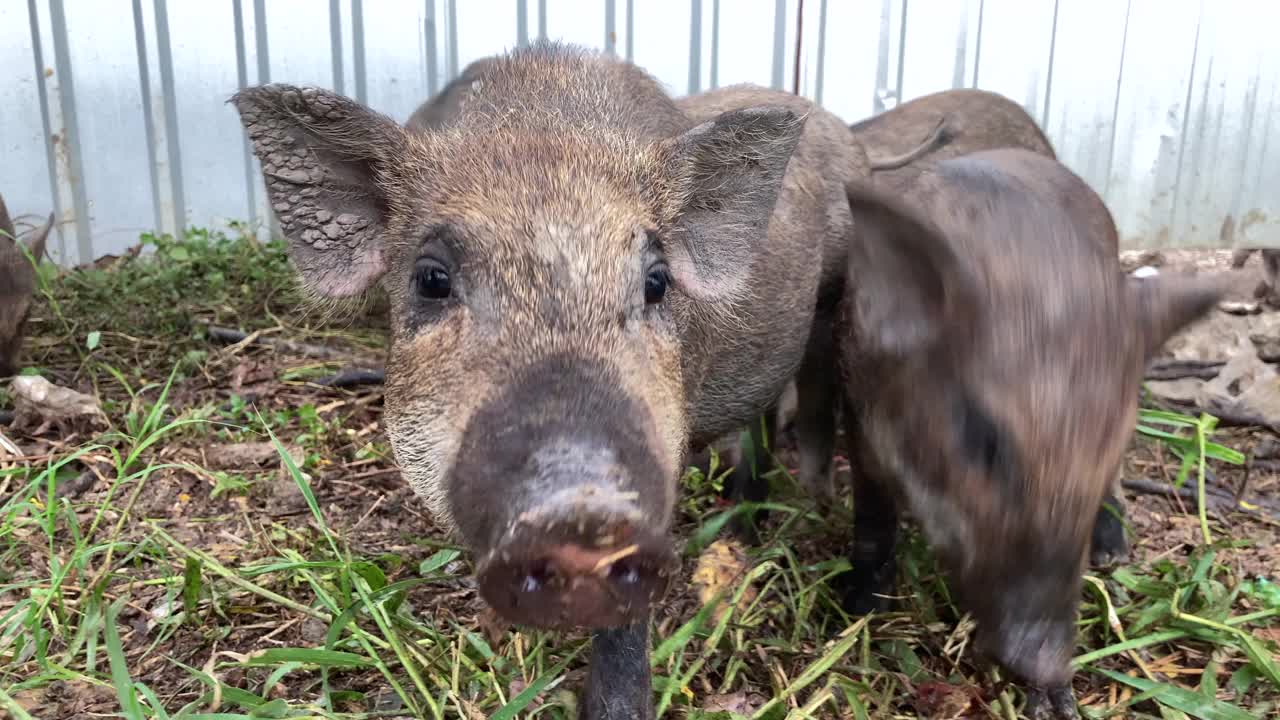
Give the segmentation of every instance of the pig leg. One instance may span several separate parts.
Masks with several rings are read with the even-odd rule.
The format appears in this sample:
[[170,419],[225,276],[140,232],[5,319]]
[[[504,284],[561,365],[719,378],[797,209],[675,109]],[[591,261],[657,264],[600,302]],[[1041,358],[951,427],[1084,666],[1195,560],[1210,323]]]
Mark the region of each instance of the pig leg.
[[644,622],[613,629],[595,631],[592,635],[592,652],[582,706],[579,713],[580,720],[613,720],[618,718],[648,720],[654,717],[648,643],[648,622]]
[[867,460],[857,446],[859,434],[854,413],[846,412],[847,432],[853,446],[849,458],[853,462],[854,530],[853,546],[849,557],[851,568],[836,581],[843,607],[850,615],[864,615],[870,612],[887,610],[890,603],[888,596],[893,592],[897,573],[896,548],[898,536],[898,512],[896,500],[882,474],[874,471],[875,464]]
[[1280,306],[1280,289],[1277,285],[1280,280],[1280,250],[1261,250],[1264,274],[1264,281],[1266,288],[1266,301],[1273,306]]
[[1090,562],[1093,567],[1105,567],[1128,560],[1128,545],[1125,535],[1123,519],[1124,515],[1123,505],[1118,498],[1117,490],[1114,486],[1104,497],[1096,517],[1091,539]]
[[832,464],[836,431],[835,423],[841,387],[837,352],[830,319],[819,316],[815,321],[810,342],[800,369],[795,379],[797,395],[794,423],[798,457],[799,483],[817,502],[820,509],[826,509],[835,497],[832,474]]
[[[752,445],[752,455],[750,459],[744,457],[739,445],[733,470],[726,480],[724,495],[734,503],[749,502],[764,502],[768,497],[768,482],[764,475],[771,469],[772,457],[770,452],[776,440],[776,422],[777,410],[776,405],[770,407],[762,418],[758,418],[749,426]],[[752,545],[759,544],[757,524],[764,521],[765,511],[754,511],[740,514],[730,522],[731,529],[742,542]]]

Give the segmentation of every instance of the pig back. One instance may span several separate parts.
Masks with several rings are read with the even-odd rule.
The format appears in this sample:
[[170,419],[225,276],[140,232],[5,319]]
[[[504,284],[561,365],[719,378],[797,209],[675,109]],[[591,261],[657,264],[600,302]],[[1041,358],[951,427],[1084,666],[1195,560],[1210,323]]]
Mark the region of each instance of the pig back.
[[893,155],[906,152],[924,142],[941,126],[941,135],[937,146],[918,159],[902,167],[873,173],[874,182],[892,189],[903,190],[923,171],[949,159],[980,151],[1004,148],[1020,148],[1052,158],[1056,157],[1050,142],[1027,111],[1008,98],[993,92],[974,89],[955,89],[921,96],[880,114],[851,125],[850,129],[856,140],[873,156]]

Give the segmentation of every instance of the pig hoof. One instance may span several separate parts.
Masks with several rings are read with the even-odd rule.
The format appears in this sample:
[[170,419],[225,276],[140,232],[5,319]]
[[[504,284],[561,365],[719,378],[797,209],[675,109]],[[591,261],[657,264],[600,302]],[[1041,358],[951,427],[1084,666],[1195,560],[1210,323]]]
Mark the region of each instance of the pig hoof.
[[758,546],[761,541],[761,536],[756,524],[762,520],[763,511],[750,514],[740,514],[730,521],[730,529],[733,535],[743,544],[747,546]]
[[841,604],[846,613],[852,616],[860,616],[875,612],[884,612],[890,610],[893,602],[888,595],[892,592],[894,580],[896,576],[896,559],[892,559],[871,570],[855,568],[843,575],[840,581]]
[[1060,686],[1046,689],[1038,688],[1031,688],[1026,691],[1026,702],[1024,714],[1029,720],[1078,720],[1079,716],[1074,696],[1069,686]]
[[1105,507],[1098,512],[1091,539],[1090,556],[1091,567],[1103,568],[1126,562],[1129,557],[1129,549],[1122,521]]

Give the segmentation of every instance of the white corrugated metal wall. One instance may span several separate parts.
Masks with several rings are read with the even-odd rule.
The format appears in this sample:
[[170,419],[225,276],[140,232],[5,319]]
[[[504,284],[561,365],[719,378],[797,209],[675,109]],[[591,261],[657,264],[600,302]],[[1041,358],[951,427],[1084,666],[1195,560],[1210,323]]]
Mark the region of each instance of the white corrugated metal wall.
[[470,61],[545,36],[612,50],[650,70],[677,95],[741,81],[799,90],[851,122],[925,93],[961,85],[998,91],[1022,103],[1043,124],[1063,160],[1107,197],[1128,247],[1280,245],[1280,201],[1265,189],[1280,186],[1280,127],[1273,123],[1280,55],[1266,53],[1280,4],[1229,0],[432,0],[0,0],[0,189],[14,213],[58,212],[59,232],[53,251],[61,262],[80,262],[129,247],[143,231],[188,225],[219,226],[231,219],[265,223],[266,211],[258,173],[227,97],[238,87],[270,80],[333,87],[401,120]]

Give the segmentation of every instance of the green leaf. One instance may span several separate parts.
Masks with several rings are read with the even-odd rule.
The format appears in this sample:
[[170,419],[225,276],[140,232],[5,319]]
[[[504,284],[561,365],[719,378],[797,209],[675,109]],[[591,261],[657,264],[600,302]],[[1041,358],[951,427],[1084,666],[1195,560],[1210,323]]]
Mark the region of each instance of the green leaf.
[[438,551],[421,563],[418,571],[420,575],[425,576],[431,575],[444,567],[459,557],[461,553],[458,549],[446,548]]
[[1150,697],[1170,707],[1202,720],[1256,720],[1252,715],[1234,706],[1183,688],[1163,683],[1154,682],[1143,678],[1132,677],[1103,668],[1093,668],[1092,670],[1113,680],[1139,690]]
[[194,618],[198,605],[202,584],[202,564],[199,559],[188,555],[185,560],[183,590],[183,600],[184,610],[189,618]]
[[579,647],[534,681],[491,716],[489,720],[512,720],[540,693],[554,680],[560,677],[568,665],[589,643],[581,643]]
[[313,648],[272,648],[246,659],[243,664],[250,666],[266,666],[289,662],[325,667],[374,667],[375,661],[366,656],[350,652]]
[[121,706],[121,712],[127,720],[145,720],[129,671],[118,629],[118,614],[128,598],[122,597],[106,610],[104,631],[112,681]]
[[91,351],[95,349],[99,346],[101,337],[101,332],[96,330],[88,333],[86,339],[86,348]]

